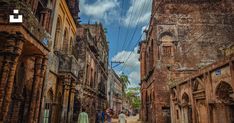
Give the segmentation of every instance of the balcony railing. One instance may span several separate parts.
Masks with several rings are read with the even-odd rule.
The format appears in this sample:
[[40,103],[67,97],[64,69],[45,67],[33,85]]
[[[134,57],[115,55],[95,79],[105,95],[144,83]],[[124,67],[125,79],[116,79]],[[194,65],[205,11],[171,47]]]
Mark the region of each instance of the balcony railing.
[[29,32],[35,39],[46,47],[48,46],[49,36],[49,35],[46,31],[40,24],[38,20],[34,14],[33,13],[30,5],[25,3],[24,1],[14,0],[0,0],[0,5],[1,3],[0,11],[3,13],[0,13],[0,24],[10,25],[9,24],[9,15],[12,15],[14,9],[18,9],[20,15],[23,15],[23,22],[18,24],[15,24],[17,29],[17,26],[23,26],[25,30]]
[[79,65],[77,60],[76,59],[73,55],[62,54],[58,54],[59,60],[59,70],[57,71],[64,73],[69,73],[73,74],[77,79],[78,77],[78,68],[79,70],[78,66],[79,68],[78,64]]

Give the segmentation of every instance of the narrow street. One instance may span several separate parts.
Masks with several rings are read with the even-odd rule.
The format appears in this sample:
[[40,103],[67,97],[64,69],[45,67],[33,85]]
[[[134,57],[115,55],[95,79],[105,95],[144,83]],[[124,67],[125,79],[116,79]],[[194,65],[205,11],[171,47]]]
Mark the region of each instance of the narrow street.
[[[133,116],[127,117],[127,123],[140,123],[142,122],[138,121],[139,119],[139,115],[135,115],[137,116]],[[118,123],[118,119],[113,119],[112,123]]]
[[[0,0],[0,123],[89,123],[104,122],[112,116],[112,123],[119,123],[118,115],[122,113],[127,115],[126,123],[234,123],[234,0]],[[128,116],[133,114],[137,116]]]

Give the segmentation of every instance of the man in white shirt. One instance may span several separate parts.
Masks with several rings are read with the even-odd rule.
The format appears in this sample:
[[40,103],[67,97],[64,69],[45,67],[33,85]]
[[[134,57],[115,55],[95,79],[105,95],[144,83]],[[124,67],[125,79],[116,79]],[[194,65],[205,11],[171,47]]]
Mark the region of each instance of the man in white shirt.
[[123,112],[122,110],[121,113],[119,115],[118,120],[119,118],[119,123],[127,123],[126,116]]

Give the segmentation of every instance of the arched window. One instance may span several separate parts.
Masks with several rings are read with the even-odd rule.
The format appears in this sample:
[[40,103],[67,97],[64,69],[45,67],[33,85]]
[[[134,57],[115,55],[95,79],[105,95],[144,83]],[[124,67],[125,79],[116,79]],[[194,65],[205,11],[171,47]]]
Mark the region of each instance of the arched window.
[[60,45],[58,44],[60,44],[61,36],[61,19],[62,18],[58,17],[56,27],[55,39],[54,44],[54,50],[56,51],[60,49]]
[[73,45],[73,40],[74,39],[70,38],[69,45],[68,50],[69,48],[69,53],[72,53]]
[[182,119],[184,122],[185,123],[192,123],[192,108],[190,104],[190,100],[188,94],[186,93],[185,92],[182,96]]
[[172,41],[173,41],[172,37],[168,35],[166,35],[161,38],[162,44],[162,50],[163,56],[167,57],[171,57],[173,54],[173,46],[172,48],[173,44]]
[[64,38],[63,41],[63,47],[62,45],[64,53],[67,53],[68,49],[68,32],[67,28],[65,28],[63,38]]
[[189,104],[189,97],[187,93],[184,93],[182,96],[182,104],[187,105]]
[[216,90],[216,94],[217,98],[223,102],[227,102],[226,103],[230,102],[234,102],[234,95],[233,95],[234,93],[232,88],[231,85],[226,82],[222,82],[224,81],[220,82],[221,83],[217,86]]

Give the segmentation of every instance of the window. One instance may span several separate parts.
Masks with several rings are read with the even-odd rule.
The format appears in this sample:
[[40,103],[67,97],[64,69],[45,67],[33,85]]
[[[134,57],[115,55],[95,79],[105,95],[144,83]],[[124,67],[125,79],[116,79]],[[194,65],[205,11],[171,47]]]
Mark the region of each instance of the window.
[[44,116],[43,123],[49,123],[50,115],[50,104],[48,103],[46,103],[45,106]]
[[61,19],[59,16],[57,20],[56,31],[55,36],[54,49],[56,50],[60,49],[60,43],[59,45],[60,41],[61,27]]
[[63,39],[64,37],[63,42],[63,49],[64,53],[67,53],[68,49],[68,29],[66,27],[64,32]]
[[69,52],[70,53],[72,53],[73,47],[73,42],[72,38],[70,38],[69,47],[68,46]]
[[171,46],[163,46],[163,55],[168,57],[173,55],[172,54],[171,48],[172,50]]

